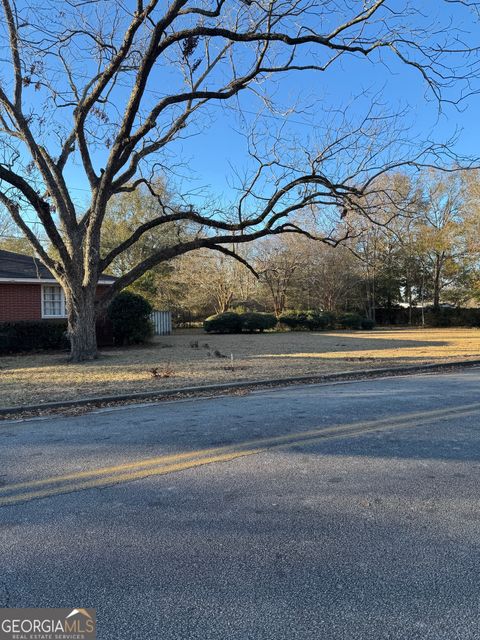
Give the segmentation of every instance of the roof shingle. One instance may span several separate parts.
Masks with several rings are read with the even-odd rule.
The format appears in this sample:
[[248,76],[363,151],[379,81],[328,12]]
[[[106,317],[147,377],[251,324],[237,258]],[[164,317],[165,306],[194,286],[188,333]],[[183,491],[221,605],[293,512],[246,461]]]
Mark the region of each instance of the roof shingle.
[[[42,264],[38,258],[22,254],[12,252],[0,249],[0,278],[12,280],[27,280],[36,279],[40,281],[47,280],[53,280],[54,278],[50,271]],[[102,275],[101,280],[115,282],[115,277],[107,275]]]

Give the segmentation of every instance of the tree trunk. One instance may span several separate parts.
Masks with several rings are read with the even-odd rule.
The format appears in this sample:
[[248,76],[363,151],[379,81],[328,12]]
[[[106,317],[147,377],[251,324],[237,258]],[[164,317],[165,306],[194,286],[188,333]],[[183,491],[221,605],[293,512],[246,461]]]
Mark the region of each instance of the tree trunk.
[[441,273],[443,264],[443,260],[441,256],[437,255],[435,262],[434,285],[433,306],[435,310],[438,310],[440,305],[440,299],[441,277]]
[[440,301],[440,275],[438,271],[435,275],[434,284],[433,305],[434,309],[437,310],[439,309]]
[[68,318],[68,335],[70,342],[70,358],[72,362],[80,362],[92,360],[98,357],[96,331],[95,290],[92,291],[81,288],[81,293],[66,292],[66,298]]
[[408,283],[407,287],[408,295],[407,293],[408,305],[408,324],[411,325],[412,323],[412,289],[410,285]]

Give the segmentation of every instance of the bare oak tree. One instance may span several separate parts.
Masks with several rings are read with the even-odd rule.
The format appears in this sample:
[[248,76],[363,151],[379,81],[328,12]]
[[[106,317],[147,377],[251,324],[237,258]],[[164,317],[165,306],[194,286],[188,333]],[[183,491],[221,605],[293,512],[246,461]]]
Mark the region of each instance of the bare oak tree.
[[[398,125],[399,120],[372,107],[355,125],[346,114],[326,113],[327,126],[313,145],[289,139],[286,151],[278,146],[280,135],[268,147],[263,136],[251,138],[252,172],[245,176],[237,200],[228,207],[199,207],[185,196],[162,204],[162,214],[140,225],[117,246],[102,255],[102,230],[109,202],[118,194],[135,191],[141,184],[155,192],[155,184],[180,162],[175,141],[193,130],[210,105],[222,102],[242,111],[241,95],[248,94],[273,110],[272,96],[286,76],[305,71],[323,77],[347,55],[364,60],[366,73],[374,64],[414,70],[435,99],[455,102],[466,95],[477,64],[476,50],[457,12],[474,11],[478,3],[447,0],[431,4],[444,7],[443,22],[425,17],[414,0],[369,0],[364,2],[301,0],[90,0],[0,0],[3,10],[0,34],[2,45],[0,89],[0,201],[62,287],[66,298],[72,359],[78,361],[96,357],[95,320],[115,294],[153,266],[201,247],[231,254],[227,244],[247,242],[272,234],[304,232],[288,218],[298,211],[335,211],[338,216],[367,215],[365,195],[375,187],[375,176],[403,166],[437,165],[448,148],[428,141],[422,146]],[[120,277],[102,298],[95,302],[97,283],[103,272],[146,233],[174,222],[188,222],[190,235],[177,243],[154,251]],[[80,203],[72,187],[73,171],[84,174],[89,196]],[[53,250],[48,252],[27,221],[36,214]],[[328,234],[319,238],[334,245],[342,239]]]
[[261,282],[265,285],[275,314],[278,319],[286,309],[289,290],[298,272],[306,270],[310,261],[310,257],[302,240],[306,239],[302,237],[288,236],[280,238],[266,239],[259,244],[254,264]]

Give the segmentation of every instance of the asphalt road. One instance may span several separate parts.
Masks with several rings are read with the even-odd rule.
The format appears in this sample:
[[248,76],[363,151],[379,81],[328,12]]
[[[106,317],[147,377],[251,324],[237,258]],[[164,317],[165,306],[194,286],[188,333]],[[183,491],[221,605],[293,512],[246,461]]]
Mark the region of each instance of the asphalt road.
[[103,640],[304,640],[415,640],[477,640],[480,636],[480,369],[462,373],[396,378],[322,386],[307,386],[240,395],[118,409],[74,417],[0,424],[0,607],[93,607],[97,609],[98,637]]

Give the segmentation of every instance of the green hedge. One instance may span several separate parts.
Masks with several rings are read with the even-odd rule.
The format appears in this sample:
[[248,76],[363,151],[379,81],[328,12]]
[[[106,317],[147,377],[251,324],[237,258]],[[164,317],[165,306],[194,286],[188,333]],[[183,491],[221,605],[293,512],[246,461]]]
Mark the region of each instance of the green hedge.
[[127,291],[123,291],[115,297],[108,308],[107,315],[112,327],[114,342],[117,345],[123,345],[138,344],[146,342],[153,335],[153,328],[150,318],[152,311],[152,307],[148,301],[140,295]]
[[294,311],[288,312],[279,317],[279,322],[293,330],[301,330],[320,331],[338,328],[353,329],[373,329],[375,325],[374,322],[356,313],[345,313],[337,317],[332,313],[315,310],[309,310],[300,312]]
[[68,349],[69,343],[66,336],[67,326],[66,321],[59,320],[51,321],[43,320],[41,321],[28,321],[8,322],[0,323],[0,352],[1,354],[43,350],[49,350]]
[[292,311],[293,312],[287,312],[281,315],[278,320],[282,325],[284,325],[292,330],[301,329],[301,328],[306,329],[306,314]]
[[335,327],[336,318],[334,314],[328,312],[324,312],[316,310],[310,310],[306,312],[306,326],[309,330],[314,331],[334,329]]
[[206,319],[203,324],[204,330],[209,333],[240,333],[242,329],[242,323],[240,314],[232,312],[224,312],[226,313],[216,314],[211,316]]
[[336,319],[334,314],[317,310],[309,310],[300,312],[294,311],[288,312],[279,317],[279,322],[293,330],[300,330],[321,331],[335,328]]
[[277,321],[276,317],[272,314],[256,312],[239,313],[231,312],[212,315],[204,321],[204,330],[209,333],[236,333],[247,332],[252,333],[257,331],[260,332],[275,328]]
[[277,324],[277,320],[274,314],[263,313],[259,312],[248,312],[240,314],[242,332],[243,331],[251,333],[257,331],[262,332],[266,330],[270,330],[275,328]]
[[372,330],[374,329],[376,325],[375,321],[372,320],[368,318],[362,318],[361,327],[364,330]]
[[360,314],[354,313],[344,313],[338,317],[337,321],[340,328],[358,330],[362,329],[362,321],[364,320]]
[[432,307],[426,309],[424,314],[425,318],[425,324],[432,327],[452,327],[456,326],[475,327],[480,327],[480,309],[470,308],[443,308],[435,309]]

